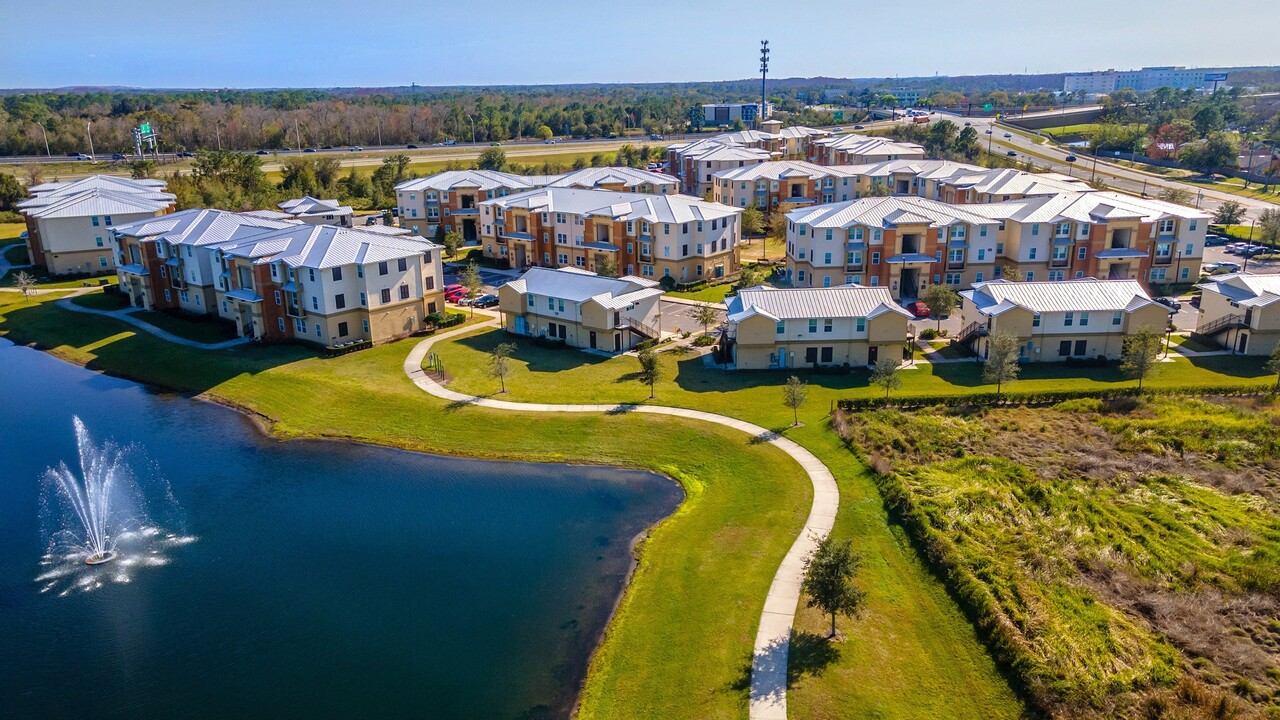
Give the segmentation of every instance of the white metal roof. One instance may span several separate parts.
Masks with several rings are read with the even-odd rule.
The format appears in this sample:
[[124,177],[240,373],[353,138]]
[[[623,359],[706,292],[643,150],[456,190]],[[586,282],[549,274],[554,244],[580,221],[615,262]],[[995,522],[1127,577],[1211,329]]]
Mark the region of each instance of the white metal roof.
[[483,170],[457,170],[438,173],[430,176],[408,180],[395,186],[396,191],[420,191],[427,190],[448,191],[458,188],[474,188],[487,191],[502,188],[516,190],[531,189],[535,186],[522,176],[497,171]]
[[1198,286],[1206,292],[1217,293],[1242,306],[1264,306],[1280,301],[1280,275],[1259,275],[1251,273],[1232,273],[1227,275],[1212,276]]
[[661,223],[681,223],[699,220],[712,220],[741,214],[742,209],[681,194],[659,195],[570,188],[549,187],[485,201],[479,204],[504,208],[521,208],[536,212],[557,212],[578,215],[605,216],[620,220],[642,220]]
[[980,225],[992,224],[992,220],[972,212],[973,205],[954,205],[915,196],[885,196],[866,198],[799,209],[786,214],[789,221],[817,228],[846,228],[857,225],[868,227],[889,228],[902,225],[927,223],[930,227],[942,227],[961,222]]
[[771,161],[720,171],[713,176],[718,179],[731,181],[780,180],[788,178],[854,177],[857,175],[852,166],[822,166],[805,161]]
[[561,268],[557,269],[534,267],[528,270],[517,279],[505,285],[520,294],[529,293],[577,302],[593,299],[610,308],[623,297],[632,296],[618,307],[623,307],[637,300],[662,294],[661,290],[646,282],[636,282],[637,278],[628,277],[616,278],[602,276],[575,268]]
[[28,192],[34,196],[57,194],[72,194],[91,189],[102,189],[141,193],[164,191],[166,187],[166,181],[158,179],[136,179],[104,175],[94,175],[88,177],[70,181],[48,182],[29,187]]
[[417,236],[390,236],[380,233],[328,225],[292,224],[283,228],[265,231],[219,248],[228,255],[252,259],[255,263],[282,262],[290,266],[323,269],[352,264],[366,264],[410,257],[441,247]]
[[337,199],[320,200],[309,196],[304,197],[287,200],[279,203],[278,207],[285,212],[298,217],[313,215],[345,214],[352,214],[353,210],[350,206],[342,206]]
[[116,234],[132,237],[151,239],[162,239],[174,245],[213,246],[240,241],[267,231],[300,226],[296,220],[280,220],[263,217],[256,212],[240,213],[214,209],[190,209],[114,227]]
[[157,192],[149,188],[144,192],[132,192],[96,187],[72,193],[57,192],[29,199],[17,204],[21,211],[28,216],[41,219],[155,213],[171,207],[175,198],[173,194]]
[[762,286],[740,290],[737,295],[726,300],[729,321],[738,322],[757,313],[775,320],[826,318],[873,317],[888,311],[909,318],[910,314],[896,304],[888,288],[853,285],[825,288],[776,289]]
[[971,290],[962,291],[961,295],[971,300],[982,314],[998,314],[1012,307],[1022,307],[1034,313],[1067,312],[1101,312],[1132,311],[1152,303],[1151,299],[1138,281],[1131,279],[1104,280],[1085,278],[1060,281],[1015,282],[999,280],[975,284]]
[[924,148],[918,144],[897,142],[887,138],[866,136],[855,134],[842,134],[815,140],[814,144],[822,148],[844,152],[858,156],[905,156],[914,155],[923,158],[924,154]]
[[621,184],[626,187],[635,187],[646,184],[658,186],[677,185],[679,181],[672,176],[630,167],[601,167],[597,168],[586,168],[556,176],[548,176],[546,184],[553,187],[573,187],[592,188],[607,184]]

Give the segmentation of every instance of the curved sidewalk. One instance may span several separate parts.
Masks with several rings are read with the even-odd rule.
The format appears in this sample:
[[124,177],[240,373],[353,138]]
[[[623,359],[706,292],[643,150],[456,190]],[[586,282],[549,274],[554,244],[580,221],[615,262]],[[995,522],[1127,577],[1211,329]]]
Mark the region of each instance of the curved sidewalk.
[[176,344],[206,350],[219,350],[249,343],[251,339],[243,337],[216,343],[202,343],[180,337],[132,316],[131,313],[138,309],[133,307],[112,311],[107,311],[84,307],[76,304],[69,297],[56,300],[55,304],[61,308],[76,312],[98,315],[113,318],[134,326],[159,338]]
[[787,716],[786,694],[789,642],[799,600],[805,560],[832,529],[839,502],[838,488],[830,471],[816,456],[795,442],[762,427],[722,415],[669,406],[622,404],[575,405],[508,402],[454,392],[441,385],[422,368],[423,361],[436,342],[481,328],[495,326],[496,319],[426,338],[413,348],[404,362],[403,371],[420,389],[436,397],[453,402],[500,410],[527,412],[625,413],[632,412],[674,416],[704,421],[736,429],[777,447],[799,463],[811,480],[814,494],[812,506],[803,528],[779,566],[768,592],[754,644],[750,690],[749,719],[754,720],[784,720]]

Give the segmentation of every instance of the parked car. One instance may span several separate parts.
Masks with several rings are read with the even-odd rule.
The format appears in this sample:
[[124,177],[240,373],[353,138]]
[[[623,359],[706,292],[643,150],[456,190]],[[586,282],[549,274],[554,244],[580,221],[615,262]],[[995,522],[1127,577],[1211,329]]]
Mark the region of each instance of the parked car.
[[654,133],[649,135],[649,139],[656,141],[665,139],[661,134]]
[[1241,254],[1245,257],[1252,257],[1270,252],[1270,248],[1259,245],[1253,245],[1243,250]]
[[1010,157],[1015,157],[1017,156],[1017,152],[1013,150],[1009,150],[1006,154]]
[[1009,132],[1005,132],[1003,135],[1004,138],[1008,139],[1012,138],[1012,134]]
[[489,294],[485,294],[477,298],[471,303],[474,307],[481,308],[487,308],[497,306],[499,303],[499,299],[497,295]]
[[1223,269],[1229,272],[1238,272],[1241,270],[1241,266],[1239,264],[1231,262],[1222,262],[1217,264],[1219,269]]
[[1240,254],[1243,250],[1249,246],[1249,243],[1241,242],[1233,242],[1235,243],[1230,243],[1225,246],[1225,251],[1230,254]]
[[993,134],[993,133],[992,129],[989,128],[985,130],[985,134]]
[[378,224],[378,217],[375,215],[371,215],[366,218],[365,223],[366,226],[373,226]]
[[452,292],[461,291],[465,291],[465,287],[461,284],[456,283],[452,283],[445,286],[444,291],[446,295]]
[[1077,156],[1073,154],[1070,154],[1066,156],[1065,160],[1070,163],[1073,163],[1077,161]]
[[917,301],[910,304],[907,309],[917,318],[928,318],[930,315],[930,311],[927,305],[921,301]]
[[1218,246],[1226,245],[1227,237],[1213,233],[1207,233],[1205,237],[1205,245],[1209,247]]
[[1174,297],[1158,297],[1153,299],[1156,302],[1169,308],[1171,313],[1175,313],[1181,309],[1181,304]]
[[448,292],[445,293],[445,298],[447,302],[458,304],[467,304],[463,301],[466,300],[468,294],[465,289],[460,291]]

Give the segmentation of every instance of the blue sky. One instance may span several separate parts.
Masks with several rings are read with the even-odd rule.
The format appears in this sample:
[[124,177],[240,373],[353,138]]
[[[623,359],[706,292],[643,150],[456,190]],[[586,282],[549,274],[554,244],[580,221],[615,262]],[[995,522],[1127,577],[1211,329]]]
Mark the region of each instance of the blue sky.
[[1052,72],[1168,64],[1206,66],[1280,64],[1280,44],[1255,29],[1280,27],[1280,2],[1273,0],[974,0],[722,2],[718,0],[613,2],[391,0],[282,2],[240,0],[165,2],[105,0],[0,0],[0,87],[53,87],[71,85],[121,85],[145,87],[300,87],[682,81],[736,79],[757,75],[758,42],[767,37],[773,51],[771,75],[861,77],[993,73]]

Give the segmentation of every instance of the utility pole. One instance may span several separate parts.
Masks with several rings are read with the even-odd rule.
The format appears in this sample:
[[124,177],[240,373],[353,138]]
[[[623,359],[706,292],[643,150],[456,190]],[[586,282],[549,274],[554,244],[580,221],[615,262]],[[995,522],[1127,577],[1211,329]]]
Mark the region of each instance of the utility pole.
[[35,123],[37,127],[41,130],[44,142],[46,149],[46,153],[47,157],[51,158],[51,154],[47,138],[47,134],[45,129],[43,125],[39,123]]
[[297,150],[298,153],[302,153],[302,145],[300,137],[300,133],[298,123],[296,117],[294,118],[295,132],[295,136],[298,147]]
[[220,127],[215,123],[215,134],[217,143],[217,147],[220,152],[222,151],[222,147],[220,137]]
[[378,123],[378,146],[381,147],[383,143],[382,142],[382,119],[380,115],[377,117]]
[[94,151],[91,133],[91,120],[86,121],[86,129],[90,153],[89,154],[91,158],[94,157]]
[[762,127],[765,118],[767,104],[766,83],[769,59],[769,44],[768,40],[762,40],[760,54],[761,88],[761,99],[760,110],[757,117],[757,127]]

